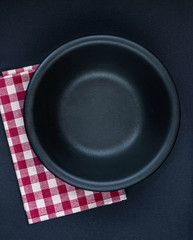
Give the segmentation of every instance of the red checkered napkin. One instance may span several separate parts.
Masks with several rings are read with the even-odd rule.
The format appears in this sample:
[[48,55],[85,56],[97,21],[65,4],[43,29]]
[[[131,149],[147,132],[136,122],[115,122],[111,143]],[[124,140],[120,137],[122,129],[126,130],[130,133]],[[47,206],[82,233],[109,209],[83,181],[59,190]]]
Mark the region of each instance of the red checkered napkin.
[[118,202],[126,199],[126,195],[124,190],[109,192],[93,192],[79,189],[64,182],[57,178],[43,166],[34,153],[28,140],[24,126],[23,115],[23,108],[24,98],[29,81],[38,65],[35,65],[3,72],[3,77],[0,77],[0,105],[3,122],[15,169],[18,182],[29,224],[30,224],[70,214],[93,208]]

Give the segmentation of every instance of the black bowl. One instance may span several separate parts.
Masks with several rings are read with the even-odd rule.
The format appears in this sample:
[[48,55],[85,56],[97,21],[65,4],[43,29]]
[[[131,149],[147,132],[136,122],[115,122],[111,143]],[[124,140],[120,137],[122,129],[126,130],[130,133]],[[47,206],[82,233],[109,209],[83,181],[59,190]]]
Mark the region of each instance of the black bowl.
[[24,107],[24,117],[27,133],[31,144],[35,152],[44,165],[53,173],[62,180],[80,188],[96,191],[110,191],[127,187],[142,180],[153,172],[166,158],[175,142],[179,125],[179,101],[173,81],[167,71],[157,58],[144,48],[128,40],[112,36],[91,36],[78,39],[63,45],[47,57],[38,68],[32,78],[27,91]]

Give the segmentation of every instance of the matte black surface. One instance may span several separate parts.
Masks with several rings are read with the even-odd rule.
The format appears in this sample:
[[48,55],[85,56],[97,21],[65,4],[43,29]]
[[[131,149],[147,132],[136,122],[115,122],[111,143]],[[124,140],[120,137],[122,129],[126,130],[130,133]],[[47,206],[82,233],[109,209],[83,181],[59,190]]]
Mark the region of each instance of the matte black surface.
[[75,40],[63,45],[52,53],[43,61],[34,74],[28,87],[24,103],[24,120],[29,140],[38,157],[49,170],[64,181],[81,188],[97,191],[110,191],[124,188],[140,181],[153,172],[165,159],[174,144],[179,126],[179,105],[177,93],[171,78],[161,63],[149,52],[137,44],[122,38],[105,35],[95,35]]
[[146,240],[193,240],[193,223],[193,147],[193,83],[193,41],[193,33],[192,29],[193,23],[193,2],[188,0],[178,1],[122,0],[121,2],[116,0],[96,1],[77,0],[37,1],[8,1],[0,1],[1,10],[0,19],[0,70],[6,70],[12,68],[24,66],[41,62],[46,55],[63,43],[74,38],[95,33],[100,34],[114,34],[121,35],[140,44],[155,53],[168,68],[178,88],[181,104],[182,116],[178,139],[167,161],[149,178],[134,186],[127,189],[128,201],[48,221],[32,225],[28,225],[21,199],[19,190],[2,123],[0,125],[0,234],[0,239],[7,240],[26,240],[26,235],[28,240],[46,239],[50,240],[57,239],[73,240],[108,239],[115,240],[119,239]]

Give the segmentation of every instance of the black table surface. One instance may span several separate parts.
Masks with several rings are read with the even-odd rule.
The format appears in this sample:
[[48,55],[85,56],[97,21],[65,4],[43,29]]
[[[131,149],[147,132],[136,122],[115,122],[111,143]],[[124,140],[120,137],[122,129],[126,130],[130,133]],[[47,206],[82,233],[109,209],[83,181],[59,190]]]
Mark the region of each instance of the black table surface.
[[0,240],[60,239],[99,239],[164,240],[186,240],[193,239],[193,124],[193,1],[135,0],[60,0],[53,1],[49,0],[13,1],[0,1],[0,71],[4,70],[40,63],[51,51],[69,40],[82,36],[94,34],[111,34],[121,36],[137,42],[151,51],[166,65],[174,80],[178,90],[181,103],[181,125],[177,141],[167,161],[153,174],[149,178],[134,186],[126,189],[128,200],[120,203],[31,225],[28,225],[19,190],[2,122],[0,120]]

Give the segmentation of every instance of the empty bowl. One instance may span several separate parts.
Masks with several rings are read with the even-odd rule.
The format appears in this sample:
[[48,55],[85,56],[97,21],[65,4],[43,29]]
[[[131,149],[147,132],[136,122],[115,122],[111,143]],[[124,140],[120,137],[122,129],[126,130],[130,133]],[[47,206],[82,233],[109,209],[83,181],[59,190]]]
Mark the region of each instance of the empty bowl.
[[145,178],[158,168],[168,155],[173,146],[178,132],[180,115],[178,95],[170,75],[160,61],[147,50],[135,43],[125,39],[113,36],[94,35],[74,40],[61,46],[48,56],[39,66],[33,76],[28,87],[24,104],[24,118],[27,134],[32,147],[39,159],[51,172],[64,181],[80,188],[96,191],[111,191],[127,187],[136,183]]

